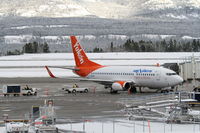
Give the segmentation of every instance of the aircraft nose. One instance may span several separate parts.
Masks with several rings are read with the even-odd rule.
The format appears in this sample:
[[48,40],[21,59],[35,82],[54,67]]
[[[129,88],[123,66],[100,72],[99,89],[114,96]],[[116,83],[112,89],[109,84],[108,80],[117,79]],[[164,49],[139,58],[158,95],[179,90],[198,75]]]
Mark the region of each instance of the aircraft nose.
[[181,83],[183,82],[183,78],[179,76],[178,78],[178,82]]

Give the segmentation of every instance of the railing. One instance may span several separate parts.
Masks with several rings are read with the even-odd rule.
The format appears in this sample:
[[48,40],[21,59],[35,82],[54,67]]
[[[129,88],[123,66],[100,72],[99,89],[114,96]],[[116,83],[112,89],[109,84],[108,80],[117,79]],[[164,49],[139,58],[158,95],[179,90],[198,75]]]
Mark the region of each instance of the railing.
[[134,107],[138,106],[151,105],[165,103],[171,103],[177,101],[178,103],[179,99],[179,95],[183,101],[183,99],[188,99],[190,98],[190,94],[186,92],[179,92],[177,93],[173,92],[169,92],[171,93],[156,94],[152,95],[148,95],[142,96],[135,98],[126,98],[120,99],[119,103],[124,104],[124,106],[129,107]]

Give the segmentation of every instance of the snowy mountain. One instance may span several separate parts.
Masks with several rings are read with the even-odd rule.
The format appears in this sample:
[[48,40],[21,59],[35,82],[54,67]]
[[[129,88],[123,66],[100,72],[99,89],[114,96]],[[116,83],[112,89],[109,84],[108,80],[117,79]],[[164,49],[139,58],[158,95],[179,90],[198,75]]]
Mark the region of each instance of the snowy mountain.
[[1,9],[0,10],[0,15],[12,15],[16,16],[33,17],[37,16],[50,17],[63,17],[78,16],[82,16],[91,15],[87,10],[77,3],[76,2],[75,0],[27,0],[2,0],[0,4]]
[[200,1],[198,0],[147,0],[143,5],[149,9],[156,10],[170,8],[176,8],[178,9],[186,7],[200,8]]
[[6,16],[10,15],[28,17],[75,17],[90,16],[104,18],[127,18],[134,17],[140,15],[153,17],[151,16],[162,17],[180,18],[182,19],[190,17],[198,18],[200,11],[200,0],[122,0],[124,1],[118,0],[27,0],[1,0],[0,7],[0,16]]
[[75,17],[80,16],[78,17],[85,16],[94,16],[106,18],[110,18],[121,17],[120,15],[121,15],[125,14],[127,17],[126,12],[127,14],[128,10],[124,4],[124,6],[116,3],[117,2],[102,0],[27,0],[1,0],[0,7],[0,15],[3,16],[12,15],[16,16],[31,17]]
[[[47,42],[50,46],[51,51],[62,51],[67,42],[69,42],[65,37],[72,35],[80,36],[90,50],[97,46],[100,46],[105,48],[112,42],[117,46],[124,43],[129,38],[136,40],[160,40],[164,39],[168,40],[172,38],[177,40],[186,39],[200,39],[200,28],[199,24],[200,20],[200,0],[1,0],[0,5],[0,55],[2,51],[5,53],[9,50],[22,49],[23,44],[34,41],[43,42],[43,41]],[[70,47],[68,47],[68,51],[70,51]]]
[[143,3],[142,2],[142,7],[144,7],[142,11],[142,14],[147,16],[150,17],[155,16],[159,18],[164,18],[181,19],[199,19],[200,13],[200,0],[149,0]]

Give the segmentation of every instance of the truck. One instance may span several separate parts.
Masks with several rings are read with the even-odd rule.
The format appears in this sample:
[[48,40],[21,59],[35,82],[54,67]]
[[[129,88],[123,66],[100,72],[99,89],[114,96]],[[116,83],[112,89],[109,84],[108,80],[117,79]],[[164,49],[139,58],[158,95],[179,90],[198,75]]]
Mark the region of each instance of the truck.
[[37,95],[37,89],[35,88],[29,88],[26,84],[26,87],[22,88],[21,85],[16,85],[18,84],[14,85],[3,85],[3,89],[2,89],[4,97],[5,96],[14,95],[15,96],[19,96],[21,93],[23,96],[27,95],[25,96],[33,95]]
[[66,88],[65,91],[67,91],[69,93],[74,93],[78,92],[83,93],[88,93],[89,92],[89,88],[83,88],[85,87],[81,88]]
[[4,97],[5,96],[14,95],[15,96],[19,96],[21,92],[21,86],[19,85],[3,85],[3,89],[2,89]]
[[29,128],[29,124],[24,123],[20,122],[10,122],[5,124],[6,129],[6,133],[28,133]]
[[62,90],[67,91],[69,93],[74,93],[78,92],[83,93],[88,93],[89,92],[89,88],[85,87],[82,87],[75,86],[71,87],[66,87],[62,88]]
[[21,91],[22,95],[26,96],[33,95],[37,95],[37,89],[35,88],[31,88],[26,85],[26,87],[22,88],[22,93]]

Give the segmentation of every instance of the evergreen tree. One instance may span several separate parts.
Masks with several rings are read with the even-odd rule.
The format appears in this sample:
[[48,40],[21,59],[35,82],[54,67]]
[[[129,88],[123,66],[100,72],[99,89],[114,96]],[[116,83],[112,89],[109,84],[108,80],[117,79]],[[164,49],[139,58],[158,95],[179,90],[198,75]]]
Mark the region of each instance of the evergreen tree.
[[93,50],[94,54],[95,53],[103,52],[103,50],[104,49],[95,47]]
[[125,43],[124,45],[125,51],[131,52],[132,50],[132,43],[134,43],[134,42],[133,40],[131,44],[131,40],[129,38]]
[[[141,52],[146,52],[146,49],[144,44],[143,44],[140,46]],[[147,49],[147,51],[148,51],[148,50]]]
[[138,43],[136,41],[133,45],[133,50],[136,52],[140,52],[140,48]]
[[160,45],[163,52],[166,52],[167,44],[165,38],[163,41],[162,40]]
[[36,42],[32,42],[34,43],[28,43],[23,46],[23,52],[26,53],[44,53],[42,52],[46,53],[49,53],[50,52],[48,44],[46,42],[43,44],[39,44]]
[[43,52],[45,53],[49,53],[50,51],[49,52],[49,47],[47,43],[45,41],[43,48]]
[[37,42],[33,42],[32,47],[32,52],[34,53],[38,53],[38,43]]
[[174,50],[174,45],[172,40],[171,38],[166,48],[166,51],[169,52],[173,52]]
[[187,43],[183,43],[182,48],[184,52],[192,52],[192,50],[191,43],[189,42],[185,42]]
[[20,55],[21,53],[19,50],[15,49],[15,51],[7,51],[6,55]]
[[192,50],[193,52],[197,52],[198,51],[198,47],[196,39],[195,38],[192,42]]
[[198,50],[196,51],[200,52],[200,40],[197,40],[197,46]]
[[152,44],[148,44],[146,47],[146,52],[155,52],[156,51]]
[[110,52],[113,52],[114,51],[113,42],[111,42],[110,48]]
[[138,42],[136,42],[132,40],[128,39],[124,44],[123,46],[125,51],[132,52],[130,51],[141,52],[192,52],[190,51],[199,52],[200,50],[200,40],[195,40],[195,38],[192,42],[190,41],[186,41],[184,40],[180,41],[169,39],[171,40],[167,41],[165,39],[161,41],[157,41],[154,43],[151,41],[147,41],[141,40]]
[[22,52],[27,53],[33,53],[32,44],[30,43],[26,44],[25,45],[23,48],[24,51]]
[[179,47],[177,45],[177,41],[175,39],[173,42],[173,52],[180,52],[182,50],[176,48]]
[[162,49],[161,45],[162,44],[157,41],[155,45],[155,51],[157,52],[161,52],[162,51],[161,47]]

